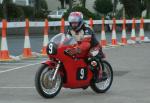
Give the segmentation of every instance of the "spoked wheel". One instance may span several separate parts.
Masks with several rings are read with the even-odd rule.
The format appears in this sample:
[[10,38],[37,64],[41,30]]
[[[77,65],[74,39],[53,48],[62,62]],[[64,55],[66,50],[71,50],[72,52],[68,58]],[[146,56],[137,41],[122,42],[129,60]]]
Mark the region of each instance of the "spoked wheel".
[[36,89],[41,96],[45,98],[52,98],[56,96],[60,91],[62,86],[62,78],[60,74],[59,75],[59,71],[56,75],[56,77],[53,81],[52,78],[54,73],[54,69],[50,69],[47,65],[42,64],[42,65],[38,70],[35,77],[35,85]]
[[101,77],[106,79],[102,79],[102,80],[98,82],[92,81],[91,84],[91,88],[97,93],[105,93],[111,86],[113,79],[113,71],[111,66],[107,61],[103,60],[102,59],[103,71],[104,75],[102,75],[106,77]]

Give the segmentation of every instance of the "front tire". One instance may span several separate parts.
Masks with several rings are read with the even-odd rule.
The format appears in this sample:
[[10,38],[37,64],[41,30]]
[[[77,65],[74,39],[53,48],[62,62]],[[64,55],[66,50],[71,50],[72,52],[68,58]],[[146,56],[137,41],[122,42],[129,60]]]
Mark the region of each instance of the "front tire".
[[111,66],[107,61],[103,60],[102,61],[103,65],[102,63],[103,66],[101,67],[104,67],[103,72],[106,72],[107,78],[106,80],[98,82],[98,83],[94,81],[91,82],[91,86],[92,90],[96,92],[97,93],[104,93],[111,87],[113,79],[113,71]]
[[42,64],[41,66],[36,73],[35,78],[35,87],[37,91],[42,97],[47,98],[52,98],[56,96],[60,91],[62,87],[62,78],[59,72],[56,74],[56,76],[55,80],[52,81],[52,77],[55,69],[49,68],[49,66],[45,64]]

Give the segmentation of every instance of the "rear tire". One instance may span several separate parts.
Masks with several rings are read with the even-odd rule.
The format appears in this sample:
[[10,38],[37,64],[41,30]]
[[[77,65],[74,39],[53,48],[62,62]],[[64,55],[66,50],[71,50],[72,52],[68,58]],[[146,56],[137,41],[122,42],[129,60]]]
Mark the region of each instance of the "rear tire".
[[[113,79],[113,71],[111,66],[107,61],[103,60],[102,61],[103,65],[102,63],[103,66],[101,66],[105,68],[103,69],[105,73],[106,71],[107,73],[108,78],[104,81],[101,81],[97,83],[95,81],[91,81],[91,86],[92,90],[96,92],[97,93],[104,93],[111,87]],[[99,86],[102,84],[102,87]]]
[[44,64],[43,63],[36,73],[35,78],[35,86],[37,91],[42,97],[47,98],[52,98],[56,96],[60,91],[62,87],[62,78],[60,74],[58,73],[60,72],[57,73],[56,78],[54,81],[50,80],[53,74],[52,71],[54,69],[50,69],[48,65]]

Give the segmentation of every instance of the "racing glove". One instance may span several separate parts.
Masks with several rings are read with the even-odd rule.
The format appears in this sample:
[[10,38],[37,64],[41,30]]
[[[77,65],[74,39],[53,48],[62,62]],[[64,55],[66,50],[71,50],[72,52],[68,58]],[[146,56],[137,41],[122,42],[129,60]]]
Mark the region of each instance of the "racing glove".
[[76,56],[76,55],[81,53],[81,52],[80,48],[76,47],[72,48],[69,48],[65,50],[69,56]]

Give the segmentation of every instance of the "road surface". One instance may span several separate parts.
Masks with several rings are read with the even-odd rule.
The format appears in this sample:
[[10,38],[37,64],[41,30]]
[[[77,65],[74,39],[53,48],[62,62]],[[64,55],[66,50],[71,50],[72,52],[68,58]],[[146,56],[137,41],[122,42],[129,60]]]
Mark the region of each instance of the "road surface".
[[40,96],[36,91],[34,85],[34,79],[37,69],[40,65],[39,63],[42,61],[48,59],[46,58],[39,58],[28,60],[22,60],[18,62],[0,62],[0,103],[150,103],[150,45],[149,43],[145,44],[139,44],[127,46],[122,46],[114,48],[106,49],[103,51],[105,52],[107,56],[107,60],[111,63],[114,71],[114,80],[111,88],[106,93],[102,94],[97,94],[91,90],[91,88],[85,89],[87,90],[77,89],[66,89],[62,88],[62,89],[56,98],[50,99],[45,99]]

